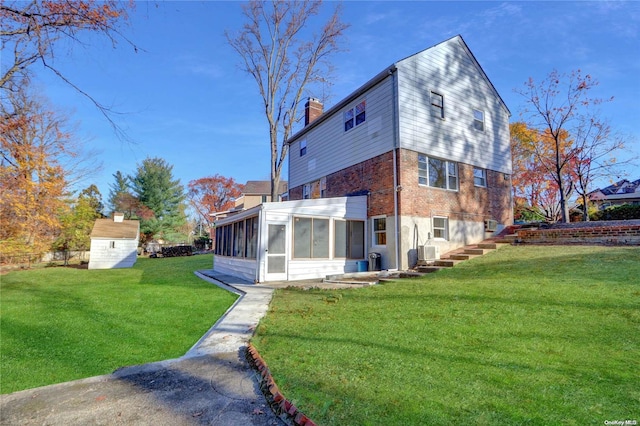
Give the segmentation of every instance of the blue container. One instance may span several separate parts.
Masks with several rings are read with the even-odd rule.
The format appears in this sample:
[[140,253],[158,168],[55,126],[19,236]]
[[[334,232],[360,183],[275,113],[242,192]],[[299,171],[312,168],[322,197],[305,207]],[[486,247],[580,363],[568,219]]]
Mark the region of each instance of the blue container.
[[362,261],[358,261],[357,264],[357,271],[360,272],[366,272],[368,269],[368,261],[366,260]]

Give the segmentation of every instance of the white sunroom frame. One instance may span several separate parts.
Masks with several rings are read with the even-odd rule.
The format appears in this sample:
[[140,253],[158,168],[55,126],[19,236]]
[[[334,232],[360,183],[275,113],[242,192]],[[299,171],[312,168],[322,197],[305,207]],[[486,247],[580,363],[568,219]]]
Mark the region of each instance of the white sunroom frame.
[[[253,217],[258,217],[258,232],[255,259],[214,254],[214,271],[239,277],[255,283],[323,278],[328,275],[354,272],[358,271],[358,262],[366,260],[368,243],[367,196],[355,196],[353,197],[343,197],[299,200],[279,202],[268,202],[215,222],[216,231],[227,225]],[[329,219],[329,258],[317,259],[297,259],[293,257],[293,225],[294,217],[305,217]],[[334,230],[335,220],[356,220],[364,222],[364,238],[363,259],[335,258],[334,253]],[[269,269],[269,261],[281,262],[280,253],[268,253],[270,224],[277,235],[284,233],[284,272],[274,272],[274,268]]]

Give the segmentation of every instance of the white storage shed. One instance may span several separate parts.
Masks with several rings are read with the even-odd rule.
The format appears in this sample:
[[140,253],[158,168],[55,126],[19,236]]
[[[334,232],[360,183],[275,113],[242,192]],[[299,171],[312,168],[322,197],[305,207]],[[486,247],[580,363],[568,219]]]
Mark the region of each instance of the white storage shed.
[[97,219],[92,230],[91,237],[90,257],[88,269],[101,269],[124,268],[132,267],[135,263],[137,259],[137,250],[139,241],[140,225],[138,220],[125,220],[123,214],[115,213],[113,219]]

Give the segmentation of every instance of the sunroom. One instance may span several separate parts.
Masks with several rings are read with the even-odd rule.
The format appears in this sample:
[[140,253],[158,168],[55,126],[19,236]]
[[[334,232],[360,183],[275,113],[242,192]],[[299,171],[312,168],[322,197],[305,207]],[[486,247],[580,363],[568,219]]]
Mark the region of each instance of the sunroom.
[[265,203],[215,222],[215,240],[214,271],[239,277],[257,283],[273,281],[284,281],[323,278],[329,275],[358,271],[358,262],[366,259],[367,196],[354,196]]

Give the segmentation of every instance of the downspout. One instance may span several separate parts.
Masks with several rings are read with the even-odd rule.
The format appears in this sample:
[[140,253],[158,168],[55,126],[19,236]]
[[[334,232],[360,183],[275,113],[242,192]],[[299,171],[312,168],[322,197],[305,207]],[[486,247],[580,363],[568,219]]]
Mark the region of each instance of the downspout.
[[393,67],[388,70],[392,77],[393,103],[393,119],[394,123],[393,142],[393,177],[394,213],[394,222],[395,226],[394,233],[396,270],[400,270],[400,228],[398,210],[398,192],[402,189],[398,185],[398,176],[397,153],[399,137],[399,120],[398,113],[397,84],[396,74],[397,68]]

